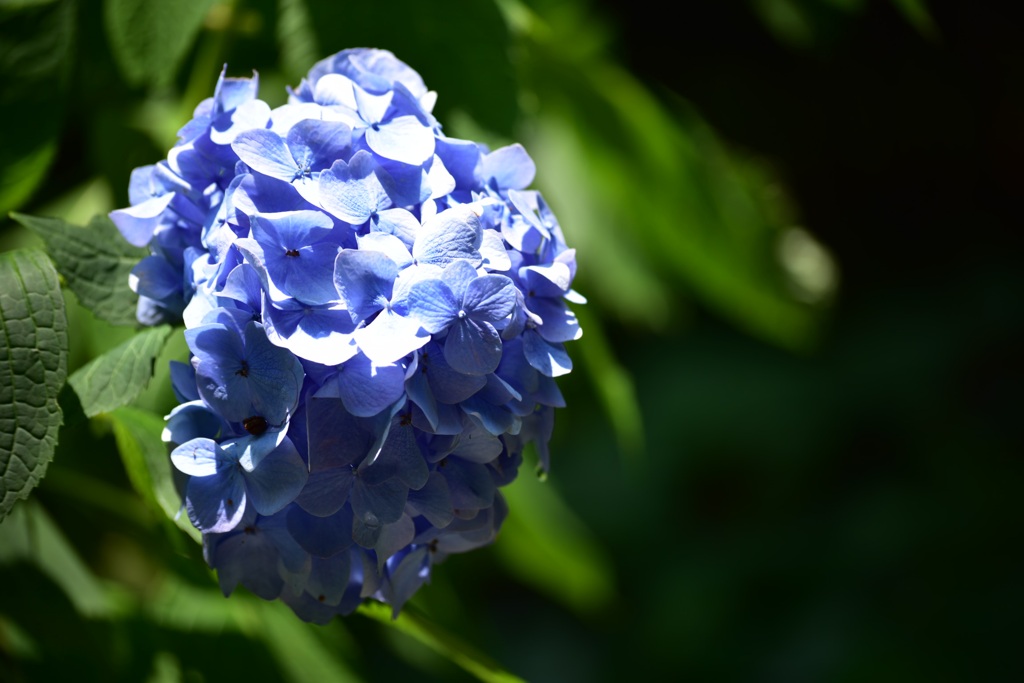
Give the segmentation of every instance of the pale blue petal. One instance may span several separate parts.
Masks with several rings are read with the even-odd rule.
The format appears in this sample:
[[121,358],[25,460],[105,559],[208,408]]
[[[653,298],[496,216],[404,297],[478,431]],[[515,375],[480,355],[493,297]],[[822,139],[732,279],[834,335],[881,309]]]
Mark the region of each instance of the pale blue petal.
[[277,134],[268,129],[254,129],[240,133],[231,146],[240,159],[255,171],[290,183],[296,176],[299,169],[287,146],[286,141]]
[[422,124],[416,116],[400,116],[386,122],[367,128],[365,132],[367,145],[379,156],[411,165],[421,165],[434,155],[434,134],[430,128]]
[[218,462],[223,456],[218,457],[218,448],[216,442],[209,438],[194,438],[174,449],[170,456],[172,464],[180,471],[190,476],[205,477],[215,475],[218,467]]
[[471,208],[466,205],[448,209],[438,214],[420,228],[413,246],[413,256],[417,263],[426,263],[444,267],[458,258],[467,260],[475,267],[483,263],[479,250],[482,239],[479,215]]

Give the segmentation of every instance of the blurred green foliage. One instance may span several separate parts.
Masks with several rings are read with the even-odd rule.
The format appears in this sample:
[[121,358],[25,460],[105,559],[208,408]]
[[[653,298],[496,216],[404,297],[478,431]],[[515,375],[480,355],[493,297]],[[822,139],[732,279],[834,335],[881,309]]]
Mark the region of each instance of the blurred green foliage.
[[[160,160],[199,100],[209,96],[223,63],[233,76],[259,71],[262,97],[274,107],[315,61],[347,46],[385,47],[419,71],[439,96],[436,113],[448,134],[501,144],[521,140],[538,164],[538,183],[579,255],[583,338],[569,347],[578,369],[561,383],[569,406],[557,414],[550,481],[539,482],[528,465],[507,491],[511,514],[495,546],[444,562],[397,623],[375,606],[321,628],[299,622],[287,608],[243,593],[223,599],[178,506],[160,435],[162,416],[173,406],[166,361],[188,357],[177,330],[163,347],[112,313],[96,317],[82,306],[90,295],[65,274],[69,374],[87,378],[99,363],[156,373],[137,398],[113,384],[72,382],[57,397],[65,418],[48,476],[0,525],[0,680],[162,681],[271,680],[621,680],[637,675],[694,680],[1014,680],[1023,563],[1005,548],[1019,539],[1021,334],[1020,222],[1006,219],[1020,177],[1009,151],[1024,151],[1024,59],[1011,23],[921,1],[751,0],[687,5],[678,24],[641,1],[625,6],[581,0],[470,0],[356,5],[325,0],[40,0],[0,4],[0,252],[45,248],[60,266],[60,242],[7,218],[8,212],[55,219],[63,232],[83,227],[102,246],[112,235],[91,218],[126,204],[130,169]],[[137,349],[133,363],[117,348]]]

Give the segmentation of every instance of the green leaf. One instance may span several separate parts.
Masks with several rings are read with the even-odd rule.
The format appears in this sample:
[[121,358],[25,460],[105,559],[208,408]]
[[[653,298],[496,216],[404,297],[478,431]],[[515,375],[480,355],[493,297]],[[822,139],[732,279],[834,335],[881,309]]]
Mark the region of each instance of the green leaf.
[[136,304],[138,297],[128,286],[129,275],[133,267],[148,254],[147,250],[130,245],[122,236],[109,218],[101,215],[94,216],[87,227],[73,225],[61,219],[37,217],[14,213],[10,217],[40,236],[43,240],[58,269],[83,306],[90,309],[97,317],[116,325],[136,325]]
[[111,48],[125,78],[132,86],[147,83],[159,86],[168,84],[174,76],[184,56],[193,43],[214,0],[104,0],[105,25]]
[[0,522],[8,514],[17,499],[26,497],[42,478],[53,455],[63,414],[56,399],[67,378],[67,320],[56,271],[44,253],[33,250],[22,250],[0,254]]
[[78,395],[86,415],[91,417],[128,404],[142,392],[152,376],[155,360],[160,353],[171,330],[170,326],[164,325],[145,330],[79,369],[68,380]]
[[174,483],[172,468],[165,443],[160,439],[165,422],[160,416],[130,407],[123,407],[112,412],[109,416],[122,461],[129,479],[135,489],[153,510],[164,514],[195,540],[201,542],[201,535],[181,512],[182,502]]
[[373,600],[367,600],[360,607],[357,612],[387,625],[409,636],[448,659],[485,683],[524,683],[522,679],[503,670],[488,658],[419,613],[411,605],[406,605],[396,619],[392,617],[392,607]]
[[342,49],[358,46],[373,46],[390,49],[397,57],[421,74],[427,87],[439,93],[435,115],[444,123],[453,109],[462,109],[483,125],[503,135],[511,135],[518,112],[516,86],[509,58],[509,34],[498,8],[493,3],[476,0],[446,0],[443,12],[438,11],[436,4],[415,0],[394,0],[387,5],[387,16],[401,17],[402,21],[382,21],[382,6],[375,3],[330,2],[311,2],[307,4],[317,41],[322,49],[321,58]]
[[896,7],[919,34],[930,40],[938,40],[940,36],[939,31],[925,0],[892,0]]
[[503,527],[500,541],[493,546],[510,572],[521,580],[585,615],[607,608],[615,596],[612,562],[595,537],[562,500],[552,485],[524,473],[502,490],[509,503],[509,515]]
[[250,606],[256,614],[256,628],[252,635],[261,637],[280,668],[284,679],[293,683],[320,683],[324,681],[336,681],[340,683],[356,683],[360,679],[343,664],[315,635],[314,630],[317,626],[301,622],[284,604],[276,601],[272,603],[251,601]]
[[315,62],[324,57],[319,52],[310,14],[305,0],[278,0],[277,40],[280,46],[282,70],[292,81],[298,82]]
[[5,3],[0,7],[0,103],[0,111],[4,112],[4,135],[0,150],[0,216],[25,203],[43,180],[54,155],[66,105],[67,78],[73,52],[75,25],[75,3],[69,0],[57,2],[27,2]]
[[0,564],[23,560],[33,563],[61,588],[80,614],[89,617],[100,617],[112,614],[114,607],[107,590],[83,562],[59,528],[40,505],[32,500],[15,510],[5,524],[0,525]]

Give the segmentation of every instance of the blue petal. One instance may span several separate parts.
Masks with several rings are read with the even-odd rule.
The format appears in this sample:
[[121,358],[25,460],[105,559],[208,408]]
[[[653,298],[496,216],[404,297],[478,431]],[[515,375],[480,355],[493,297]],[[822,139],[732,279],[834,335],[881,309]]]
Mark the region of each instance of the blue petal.
[[354,226],[362,225],[376,212],[391,205],[391,201],[376,173],[381,170],[370,153],[360,149],[347,163],[340,159],[334,162],[330,169],[323,171],[319,177],[321,204],[326,210]]
[[515,144],[501,148],[484,156],[481,163],[480,175],[485,179],[493,179],[499,188],[522,190],[528,187],[533,181],[536,171],[536,166],[521,144]]
[[309,476],[307,483],[295,501],[301,508],[310,514],[319,517],[326,517],[331,516],[340,511],[348,499],[354,480],[353,469],[347,466],[341,466],[312,472]]
[[182,282],[182,273],[162,256],[152,255],[144,258],[132,268],[129,278],[129,285],[132,290],[141,296],[160,301],[164,300],[175,295],[181,296],[183,291]]
[[516,302],[516,287],[510,279],[501,275],[485,275],[474,280],[468,285],[463,302],[463,308],[469,316],[475,320],[496,323],[508,316],[511,312]]
[[468,398],[485,386],[486,378],[480,375],[469,375],[453,370],[445,359],[442,348],[436,344],[431,344],[425,348],[425,357],[421,358],[433,396],[440,402],[444,404],[456,404]]
[[471,375],[485,375],[495,370],[501,358],[501,339],[494,327],[486,322],[479,322],[468,317],[459,319],[450,329],[444,345],[444,356],[449,365],[456,371]]
[[387,560],[400,550],[410,544],[415,536],[415,527],[411,518],[407,515],[403,515],[397,522],[384,525],[378,538],[373,548],[377,556],[378,570],[382,569]]
[[489,507],[494,502],[496,487],[493,479],[485,465],[469,462],[456,457],[451,457],[443,460],[444,466],[439,465],[439,471],[445,478],[449,488],[453,506],[455,510],[475,510]]
[[452,454],[469,461],[484,464],[491,462],[501,454],[503,446],[500,440],[495,436],[480,428],[465,431],[461,434]]
[[310,307],[293,301],[274,304],[266,299],[263,308],[263,320],[268,338],[273,344],[286,348],[300,358],[330,366],[345,362],[358,353],[358,348],[352,333],[355,327],[347,310],[340,305]]
[[397,617],[398,613],[411,596],[430,578],[430,556],[427,547],[421,547],[404,556],[396,566],[389,571],[389,579],[386,585],[386,596],[389,603],[392,607],[393,618]]
[[309,210],[295,210],[263,214],[251,216],[251,227],[253,236],[266,251],[271,245],[282,250],[297,249],[322,241],[329,237],[333,228],[333,221],[321,211]]
[[248,380],[252,388],[252,404],[256,410],[256,414],[262,415],[272,424],[281,424],[295,408],[304,375],[301,364],[289,351],[273,345],[268,339],[261,325],[257,323],[248,323],[245,334],[246,350],[249,368]]
[[[313,516],[296,507],[289,510],[286,517],[288,530],[299,545],[308,552],[319,558],[329,558],[350,547],[353,543],[351,535],[352,521],[352,510],[345,505],[332,515],[324,517]],[[343,592],[348,577],[346,571],[345,581],[342,585]]]
[[140,247],[145,246],[150,242],[154,232],[159,225],[161,216],[174,197],[175,193],[168,193],[161,196],[154,197],[131,207],[114,211],[108,215],[121,233],[130,244]]
[[348,411],[355,416],[370,417],[377,414],[400,399],[404,391],[404,370],[399,365],[393,364],[377,365],[361,353],[339,368],[339,373],[334,380],[339,395]]
[[397,479],[390,479],[374,486],[368,485],[358,477],[351,493],[351,502],[355,517],[363,523],[372,525],[374,518],[379,524],[393,523],[401,517],[407,499],[408,487]]
[[451,325],[458,317],[460,306],[449,286],[440,280],[429,279],[415,283],[410,289],[407,303],[411,317],[415,319],[423,328],[432,334],[439,333]]
[[257,467],[251,472],[242,472],[251,503],[261,515],[271,515],[282,509],[295,499],[307,481],[308,473],[306,465],[290,440],[286,439],[277,449],[262,459]]
[[417,514],[423,516],[435,527],[439,529],[446,527],[453,520],[452,504],[447,482],[443,475],[437,472],[432,472],[425,485],[418,490],[411,490],[408,495],[408,504],[411,510]]
[[354,250],[343,250],[337,254],[334,270],[334,283],[338,292],[344,300],[355,322],[361,321],[387,305],[391,298],[394,282],[398,274],[398,265],[382,252]]
[[548,377],[557,377],[569,373],[572,368],[571,360],[561,344],[552,344],[544,340],[536,331],[528,330],[523,335],[523,350],[530,365]]
[[482,157],[479,146],[476,142],[444,137],[437,137],[435,144],[437,155],[442,159],[445,166],[455,179],[457,189],[477,189],[479,184],[477,178],[477,171]]
[[[378,439],[382,436],[377,432],[373,421],[355,417],[346,410],[340,398],[321,398],[314,395],[306,401],[307,409],[306,421],[309,441],[310,467],[315,472],[361,462],[373,450],[379,449]],[[381,431],[388,426],[385,424]]]
[[197,529],[205,533],[221,533],[229,531],[237,526],[241,520],[246,509],[246,492],[239,469],[228,467],[213,476],[190,477],[186,490],[186,505],[189,517]]
[[561,299],[554,299],[538,297],[531,297],[526,300],[528,308],[542,319],[543,323],[537,328],[537,332],[547,341],[552,343],[569,341],[578,339],[583,334],[575,315]]
[[410,247],[414,244],[416,234],[420,228],[420,224],[409,210],[400,208],[390,208],[379,212],[376,219],[371,224],[371,230],[375,233],[380,233],[397,236],[405,246]]
[[418,321],[401,316],[385,309],[366,327],[355,331],[355,338],[360,348],[365,355],[379,365],[387,365],[400,360],[421,347],[431,339],[429,333],[422,332]]
[[347,150],[351,142],[351,128],[345,122],[314,119],[306,119],[295,124],[288,133],[286,143],[300,171],[307,173],[319,171],[331,166],[336,159],[348,157]]

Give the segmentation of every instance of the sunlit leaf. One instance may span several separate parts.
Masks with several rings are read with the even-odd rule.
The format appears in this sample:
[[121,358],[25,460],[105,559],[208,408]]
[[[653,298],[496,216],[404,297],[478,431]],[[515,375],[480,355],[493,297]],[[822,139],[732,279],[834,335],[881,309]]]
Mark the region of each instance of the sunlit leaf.
[[12,213],[12,218],[42,237],[59,271],[80,302],[98,317],[113,324],[128,325],[136,323],[135,313],[137,297],[128,286],[129,275],[132,269],[148,252],[127,243],[107,216],[95,216],[86,227],[75,226],[61,219],[37,217]]
[[167,84],[175,74],[179,65],[193,42],[214,0],[104,0],[104,20],[109,41],[123,75],[130,84],[137,85],[147,82],[157,85]]
[[160,353],[171,330],[170,326],[165,325],[145,330],[77,370],[68,380],[80,398],[85,414],[90,417],[109,411],[129,403],[143,391],[152,376],[155,359]]
[[308,6],[306,0],[278,0],[277,40],[281,47],[281,64],[286,75],[297,83],[315,62],[322,58],[317,43]]
[[56,272],[47,257],[40,251],[24,250],[0,254],[0,396],[0,521],[8,514],[17,499],[26,497],[44,476],[56,445],[62,414],[57,398],[67,378],[67,320]]
[[522,679],[503,670],[488,658],[419,613],[412,607],[407,604],[397,618],[392,619],[392,607],[369,599],[360,607],[358,613],[370,617],[407,635],[456,664],[480,680],[486,683],[522,683]]

